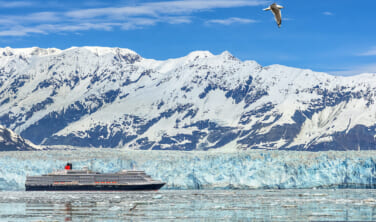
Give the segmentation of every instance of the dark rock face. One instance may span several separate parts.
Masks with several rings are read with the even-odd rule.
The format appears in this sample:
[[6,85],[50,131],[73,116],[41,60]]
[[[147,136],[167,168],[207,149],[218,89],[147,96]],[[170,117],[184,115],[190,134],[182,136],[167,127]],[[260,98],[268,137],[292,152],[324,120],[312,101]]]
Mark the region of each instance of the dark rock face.
[[372,150],[376,149],[376,139],[374,134],[376,127],[368,127],[360,125],[357,125],[347,132],[338,132],[332,137],[334,138],[332,142],[327,142],[315,145],[312,148],[312,150],[319,151],[336,150],[340,150],[344,151],[349,150]]
[[[352,78],[335,77],[320,73],[276,65],[267,67],[263,67],[252,61],[241,62],[227,52],[216,56],[206,52],[195,52],[183,58],[164,61],[148,60],[129,50],[124,49],[96,48],[84,47],[69,49],[64,51],[39,49],[37,53],[24,52],[11,49],[0,51],[0,58],[8,61],[0,70],[0,124],[19,133],[23,137],[39,145],[68,145],[78,147],[127,147],[144,150],[205,150],[229,147],[235,149],[273,149],[318,151],[323,150],[367,150],[376,148],[376,118],[375,114],[376,75],[359,78]],[[4,150],[24,150],[33,149],[21,138],[9,143],[12,134],[4,132],[5,143],[0,147]]]

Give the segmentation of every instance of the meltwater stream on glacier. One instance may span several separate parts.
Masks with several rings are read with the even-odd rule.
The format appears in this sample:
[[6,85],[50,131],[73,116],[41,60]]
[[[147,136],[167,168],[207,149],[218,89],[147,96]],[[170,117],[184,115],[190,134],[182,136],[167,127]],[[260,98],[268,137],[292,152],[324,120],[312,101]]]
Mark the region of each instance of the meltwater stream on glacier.
[[24,184],[27,175],[36,175],[48,173],[63,167],[67,161],[72,162],[75,169],[88,166],[91,170],[101,172],[116,172],[123,169],[136,169],[143,170],[154,178],[166,182],[164,189],[256,189],[267,188],[271,189],[288,188],[376,188],[376,151],[322,152],[276,151],[263,151],[219,152],[212,151],[208,152],[154,151],[134,151],[115,149],[78,149],[71,150],[32,151],[18,152],[0,152],[0,190],[24,190]]

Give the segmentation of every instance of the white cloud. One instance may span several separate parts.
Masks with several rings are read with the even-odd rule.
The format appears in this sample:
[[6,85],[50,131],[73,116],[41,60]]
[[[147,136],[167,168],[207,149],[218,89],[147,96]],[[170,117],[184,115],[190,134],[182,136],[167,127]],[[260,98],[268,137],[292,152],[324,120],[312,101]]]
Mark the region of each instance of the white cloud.
[[127,30],[136,29],[147,26],[152,26],[159,22],[157,19],[141,18],[133,18],[127,21],[128,22],[123,23],[121,27],[123,30]]
[[121,24],[119,23],[82,23],[78,24],[71,24],[65,25],[67,24],[57,25],[43,25],[36,27],[46,32],[61,31],[74,31],[93,30],[103,30],[108,31],[112,30],[113,27],[117,26],[121,26]]
[[23,27],[18,26],[8,30],[0,31],[0,36],[23,36],[27,35],[31,33],[46,34],[48,33],[46,32],[41,29],[37,28],[33,28]]
[[345,69],[337,71],[335,71],[329,72],[335,75],[348,76],[361,74],[368,73],[376,73],[376,63],[372,64],[370,64],[360,65],[352,67],[345,68]]
[[187,24],[192,22],[191,18],[186,16],[179,16],[177,17],[165,17],[164,16],[163,21],[170,24]]
[[0,36],[24,36],[30,34],[36,33],[41,34],[48,34],[54,32],[54,33],[59,32],[73,32],[89,30],[101,30],[108,31],[112,30],[116,26],[120,27],[124,25],[125,24],[119,23],[81,23],[79,24],[47,24],[39,25],[35,27],[31,28],[25,27],[16,27],[9,30],[1,31],[0,32]]
[[0,8],[14,8],[27,7],[32,6],[35,4],[30,1],[0,1]]
[[322,15],[333,16],[334,14],[332,12],[326,11],[322,13],[324,14]]
[[58,13],[52,12],[39,12],[37,13],[33,13],[25,17],[24,16],[20,16],[17,18],[25,21],[23,22],[53,22],[60,21],[61,19]]
[[103,8],[87,9],[71,11],[66,13],[66,16],[74,18],[86,19],[91,18],[106,17],[111,18],[137,16],[154,16],[178,14],[190,14],[195,12],[209,10],[219,8],[229,8],[251,6],[255,6],[267,4],[270,1],[260,0],[234,0],[230,1],[226,0],[187,0],[185,1],[182,0],[178,1],[171,1],[153,2],[143,3],[136,6],[128,6],[116,8],[114,7]]
[[255,20],[242,18],[232,17],[231,18],[223,19],[217,19],[209,20],[205,23],[209,24],[213,24],[230,25],[235,23],[242,24],[246,24],[258,22]]
[[359,53],[358,56],[376,56],[376,46],[373,47],[369,50],[362,53]]
[[[109,31],[115,28],[120,28],[125,30],[142,28],[149,26],[153,26],[159,23],[178,24],[184,24],[191,23],[193,19],[193,14],[203,11],[208,11],[220,8],[228,8],[254,6],[268,4],[269,0],[234,0],[230,1],[226,0],[176,0],[174,1],[146,2],[122,7],[107,7],[75,10],[59,12],[55,11],[31,13],[23,16],[9,15],[4,15],[0,16],[0,36],[21,36],[36,33],[46,34],[60,32],[73,32],[89,30],[104,30]],[[238,18],[230,18],[228,19],[207,21],[213,23],[228,25],[235,23],[248,23],[255,22],[254,20]],[[7,7],[13,7],[32,4],[25,1],[19,1],[7,4]]]
[[0,28],[1,30],[1,26],[6,27],[12,27],[15,25],[23,25],[21,26],[37,24],[46,23],[58,22],[63,21],[63,19],[58,13],[50,12],[39,12],[37,13],[32,13],[27,15],[21,16],[5,16],[7,15],[0,16]]

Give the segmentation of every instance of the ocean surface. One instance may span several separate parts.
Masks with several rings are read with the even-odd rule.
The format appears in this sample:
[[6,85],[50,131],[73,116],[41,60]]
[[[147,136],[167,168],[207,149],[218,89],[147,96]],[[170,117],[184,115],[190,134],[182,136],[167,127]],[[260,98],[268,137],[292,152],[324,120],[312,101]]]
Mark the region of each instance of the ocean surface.
[[269,190],[164,190],[149,192],[40,192],[6,191],[0,192],[0,221],[7,221],[146,221],[243,221],[247,220],[264,221],[334,221],[376,221],[376,190],[369,189],[271,189]]

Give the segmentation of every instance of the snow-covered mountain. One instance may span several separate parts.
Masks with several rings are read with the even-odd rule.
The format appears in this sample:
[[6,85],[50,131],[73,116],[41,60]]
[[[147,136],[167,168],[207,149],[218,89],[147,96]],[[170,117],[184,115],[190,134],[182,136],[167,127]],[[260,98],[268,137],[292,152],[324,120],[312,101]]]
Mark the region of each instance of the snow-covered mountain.
[[64,50],[35,48],[19,49],[6,48],[0,49],[0,123],[36,144],[47,145],[67,145],[85,147],[127,147],[133,149],[203,150],[220,148],[225,149],[250,149],[254,148],[304,150],[343,150],[372,149],[376,148],[376,74],[366,74],[349,77],[341,77],[278,65],[263,67],[253,61],[240,61],[228,52],[216,56],[206,51],[197,51],[181,58],[158,61],[144,58],[129,49],[93,47],[83,47]]
[[16,151],[35,150],[39,148],[39,147],[24,139],[10,130],[0,125],[0,151]]

